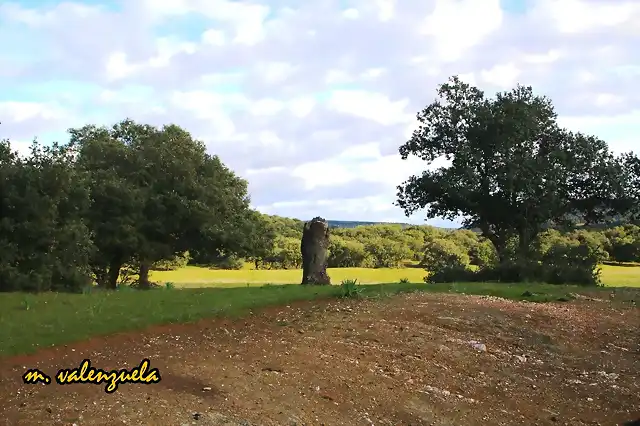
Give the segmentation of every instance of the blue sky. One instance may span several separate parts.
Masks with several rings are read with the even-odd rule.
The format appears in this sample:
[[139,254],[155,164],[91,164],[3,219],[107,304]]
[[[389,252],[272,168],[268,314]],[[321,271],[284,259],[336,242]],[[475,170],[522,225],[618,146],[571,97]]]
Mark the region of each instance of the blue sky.
[[[265,212],[302,218],[321,216],[341,220],[424,221],[419,213],[408,219],[393,204],[398,183],[426,168],[420,160],[401,161],[397,151],[415,126],[415,114],[434,98],[436,86],[455,73],[490,93],[523,83],[554,99],[562,125],[604,138],[616,152],[640,149],[640,92],[635,89],[640,73],[640,2],[633,0],[425,0],[421,1],[377,0],[254,0],[250,1],[204,0],[118,2],[32,0],[3,2],[0,9],[0,136],[10,138],[16,148],[24,151],[35,136],[42,141],[65,140],[67,128],[90,124],[109,125],[127,117],[154,124],[177,123],[189,130],[249,182],[254,206]],[[428,222],[451,227],[452,223],[435,219]]]

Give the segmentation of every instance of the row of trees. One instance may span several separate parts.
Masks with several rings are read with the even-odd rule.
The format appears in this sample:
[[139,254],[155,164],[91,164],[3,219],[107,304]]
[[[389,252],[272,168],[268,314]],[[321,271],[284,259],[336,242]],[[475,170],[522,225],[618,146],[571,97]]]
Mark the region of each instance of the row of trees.
[[196,258],[225,257],[230,252],[243,257],[256,254],[255,243],[265,235],[261,215],[250,209],[246,182],[238,177],[217,158],[206,153],[205,146],[180,127],[173,125],[158,128],[126,120],[110,128],[90,126],[69,130],[70,143],[43,147],[35,141],[30,156],[22,158],[13,151],[9,140],[0,141],[0,291],[78,290],[94,282],[106,288],[115,288],[124,266],[135,266],[141,288],[150,287],[149,270],[154,264],[188,251]]

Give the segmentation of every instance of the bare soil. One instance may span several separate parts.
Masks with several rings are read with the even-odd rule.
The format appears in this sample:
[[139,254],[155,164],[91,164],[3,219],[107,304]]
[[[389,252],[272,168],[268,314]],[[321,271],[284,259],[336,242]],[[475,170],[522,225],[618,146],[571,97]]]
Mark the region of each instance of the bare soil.
[[[613,300],[580,299],[569,303],[535,304],[488,297],[414,293],[381,300],[310,302],[269,309],[235,320],[211,319],[194,324],[157,327],[141,332],[100,338],[31,355],[0,360],[0,424],[17,425],[309,425],[615,425],[640,419],[640,308]],[[104,393],[104,385],[23,385],[21,378],[26,368],[39,368],[53,376],[59,368],[75,368],[86,357],[99,369],[134,368],[145,357],[161,372],[162,382],[150,385],[122,384],[114,394]]]

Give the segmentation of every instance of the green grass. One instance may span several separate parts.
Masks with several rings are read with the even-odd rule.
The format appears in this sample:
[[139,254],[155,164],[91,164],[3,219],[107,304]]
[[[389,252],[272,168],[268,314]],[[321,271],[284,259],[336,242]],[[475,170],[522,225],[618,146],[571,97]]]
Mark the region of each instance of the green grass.
[[640,287],[640,265],[636,264],[634,265],[628,264],[623,266],[611,265],[601,265],[602,270],[601,274],[603,283],[608,287]]
[[[252,285],[262,285],[266,283],[281,284],[300,283],[302,270],[253,270],[249,269],[235,270],[216,270],[191,266],[174,271],[154,271],[151,275],[151,279],[158,282],[171,282],[180,287],[190,288],[215,286],[220,287],[232,287]],[[334,283],[339,283],[344,280],[357,279],[359,283],[365,284],[380,283],[395,283],[406,277],[410,282],[422,282],[425,271],[419,268],[404,268],[400,269],[384,268],[377,269],[365,268],[329,268],[328,273]],[[605,286],[614,287],[640,287],[640,266],[618,266],[602,265],[602,280]]]
[[[534,284],[517,284],[465,283],[428,285],[421,282],[425,272],[418,268],[388,269],[346,268],[328,269],[333,283],[358,281],[357,291],[347,290],[339,285],[320,287],[311,287],[289,284],[300,282],[301,270],[214,270],[196,267],[187,267],[176,271],[152,272],[152,280],[171,284],[166,287],[178,287],[146,292],[125,289],[115,292],[95,291],[85,294],[70,294],[48,293],[38,295],[14,293],[0,295],[0,356],[33,352],[40,348],[83,340],[95,336],[139,329],[158,324],[191,322],[205,317],[242,315],[253,309],[273,305],[282,305],[295,301],[345,296],[345,292],[354,297],[382,296],[409,291],[445,292],[490,295],[512,299],[542,302],[570,300],[570,293],[606,290],[600,289]],[[640,287],[640,266],[617,266],[603,265],[602,276],[604,284],[609,287]],[[290,285],[264,285],[265,283]]]
[[[0,356],[4,356],[34,352],[38,349],[83,340],[90,337],[140,329],[159,324],[191,322],[206,317],[243,315],[252,309],[273,305],[285,305],[294,301],[318,299],[341,296],[343,292],[340,285],[319,287],[294,285],[268,285],[260,287],[255,286],[230,288],[162,289],[147,291],[123,290],[113,292],[97,291],[81,294],[45,293],[36,295],[15,293],[2,294],[0,298]],[[469,283],[427,285],[423,284],[398,283],[362,286],[357,293],[357,297],[381,297],[408,291],[445,292],[492,295],[508,298],[543,302],[570,299],[569,293],[581,291],[575,287],[544,285],[516,285]]]

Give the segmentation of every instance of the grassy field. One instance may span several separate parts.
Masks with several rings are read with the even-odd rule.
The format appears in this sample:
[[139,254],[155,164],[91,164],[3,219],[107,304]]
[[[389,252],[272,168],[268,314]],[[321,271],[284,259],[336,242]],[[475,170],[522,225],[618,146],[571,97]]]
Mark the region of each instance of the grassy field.
[[[251,269],[233,270],[217,270],[193,266],[189,266],[175,271],[152,271],[151,280],[162,283],[171,282],[181,287],[200,287],[220,284],[228,286],[237,286],[272,284],[299,284],[302,276],[302,270],[255,270]],[[425,271],[418,268],[404,268],[400,269],[384,268],[379,269],[363,268],[329,268],[328,273],[333,283],[338,284],[347,279],[356,279],[362,284],[385,283],[397,283],[403,278],[407,278],[409,282],[418,283],[423,282]]]
[[[1,294],[0,299],[0,356],[33,352],[41,348],[78,341],[95,336],[139,329],[158,324],[191,322],[206,317],[239,315],[248,313],[252,309],[275,305],[284,305],[296,301],[338,297],[343,289],[338,285],[322,287],[287,285],[300,282],[301,270],[213,270],[195,267],[187,267],[176,271],[153,272],[152,279],[157,282],[173,283],[177,289],[167,288],[145,292],[125,288],[116,292],[94,291],[83,294],[46,293],[37,295],[17,293]],[[408,291],[444,292],[493,295],[506,298],[544,302],[568,300],[572,298],[570,294],[585,291],[608,291],[612,290],[536,284],[517,284],[465,283],[428,285],[421,282],[425,272],[419,268],[387,269],[344,268],[328,270],[333,283],[340,284],[343,280],[356,279],[365,286],[359,287],[362,297],[380,297]],[[640,266],[613,266],[605,265],[602,272],[603,282],[610,287],[640,287]],[[413,283],[398,283],[404,278]]]
[[[0,356],[29,353],[41,348],[83,340],[95,336],[139,329],[158,324],[191,322],[202,318],[220,316],[231,317],[248,313],[252,309],[276,305],[284,305],[296,301],[340,297],[342,286],[267,285],[230,288],[170,289],[143,291],[127,289],[111,292],[97,290],[86,294],[45,293],[36,295],[16,293],[3,294],[0,298]],[[383,297],[398,293],[410,291],[443,292],[492,295],[508,298],[543,302],[572,299],[570,293],[582,291],[577,287],[546,285],[465,283],[428,285],[424,284],[395,284],[366,285],[360,288],[362,297]]]
[[604,265],[601,266],[602,270],[601,275],[603,284],[609,287],[640,287],[640,265],[635,264],[622,265],[624,266]]
[[[302,270],[253,270],[249,269],[235,270],[216,270],[190,266],[174,271],[154,271],[151,276],[152,280],[163,283],[170,282],[180,287],[190,288],[215,286],[220,287],[232,287],[252,285],[262,285],[266,283],[277,284],[283,284],[300,283]],[[403,278],[407,278],[409,282],[418,283],[422,282],[426,272],[419,268],[405,268],[399,269],[383,268],[379,269],[361,268],[329,268],[328,273],[333,283],[337,284],[346,279],[356,279],[362,284],[383,283],[397,283]],[[614,287],[640,287],[640,265],[618,266],[602,265],[602,280],[605,286]]]

